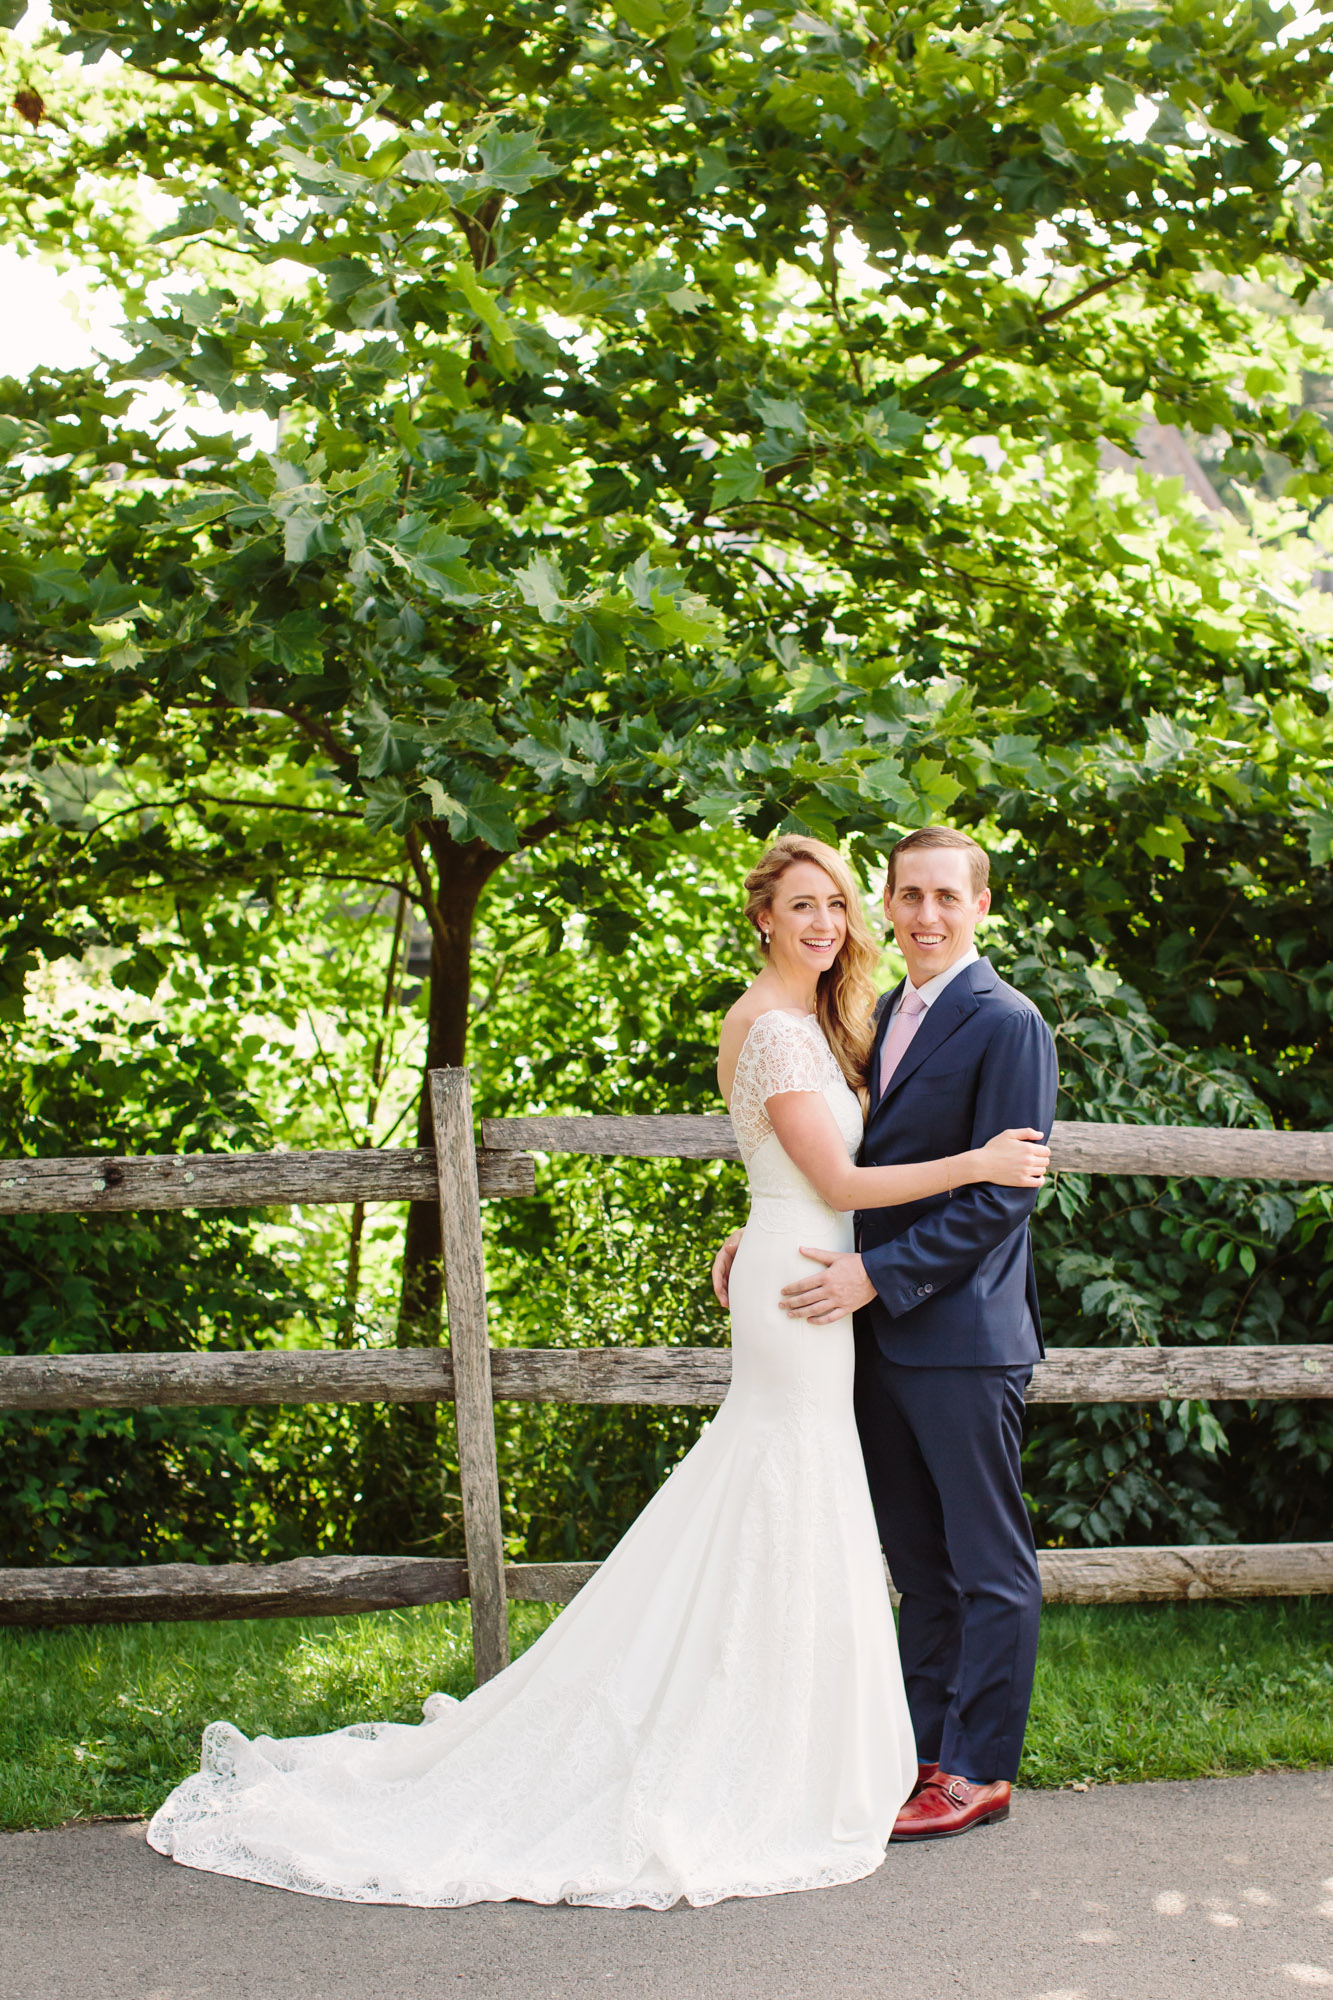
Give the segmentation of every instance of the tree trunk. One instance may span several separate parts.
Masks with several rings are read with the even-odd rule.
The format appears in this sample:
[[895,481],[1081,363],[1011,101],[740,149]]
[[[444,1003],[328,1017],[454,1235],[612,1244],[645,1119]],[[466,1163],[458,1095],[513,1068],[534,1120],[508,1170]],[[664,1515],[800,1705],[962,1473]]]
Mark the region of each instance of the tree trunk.
[[[423,866],[435,876],[431,888],[434,909],[428,909],[433,935],[428,1004],[428,1039],[418,1114],[417,1145],[431,1148],[435,1140],[426,1072],[434,1068],[463,1065],[466,1053],[473,925],[480,893],[505,856],[479,842],[455,844],[443,827],[428,822],[422,826],[430,852],[421,856]],[[429,1344],[438,1339],[443,1277],[440,1213],[434,1200],[411,1203],[405,1240],[397,1340],[400,1346]]]

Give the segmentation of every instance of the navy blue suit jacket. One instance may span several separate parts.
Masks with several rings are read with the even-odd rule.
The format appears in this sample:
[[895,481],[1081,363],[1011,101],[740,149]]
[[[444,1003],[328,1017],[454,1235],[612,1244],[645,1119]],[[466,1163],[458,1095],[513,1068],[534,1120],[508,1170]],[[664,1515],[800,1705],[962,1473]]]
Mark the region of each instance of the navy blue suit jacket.
[[[1001,1366],[1035,1362],[1044,1353],[1028,1227],[1036,1192],[976,1183],[946,1196],[863,1212],[858,1218],[858,1247],[878,1297],[857,1315],[858,1330],[871,1332],[888,1360],[912,1367]],[[957,975],[931,1005],[882,1097],[878,1090],[879,1059],[895,991],[880,1001],[871,1067],[871,1104],[861,1156],[866,1165],[915,1163],[977,1148],[1003,1129],[1030,1126],[1049,1136],[1054,1118],[1058,1076],[1054,1040],[1034,1005],[1002,980],[984,957]]]

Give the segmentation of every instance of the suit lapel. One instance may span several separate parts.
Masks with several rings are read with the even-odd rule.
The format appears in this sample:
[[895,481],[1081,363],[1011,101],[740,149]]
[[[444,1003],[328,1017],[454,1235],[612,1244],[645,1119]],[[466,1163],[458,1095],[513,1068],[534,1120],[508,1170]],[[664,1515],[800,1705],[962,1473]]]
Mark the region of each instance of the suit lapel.
[[[986,990],[996,982],[993,969],[985,959],[979,959],[964,972],[955,977],[927,1010],[926,1016],[896,1067],[888,1088],[875,1100],[872,1116],[893,1099],[904,1083],[921,1068],[977,1009],[980,1001],[972,983],[975,977],[980,990]],[[876,1081],[880,1041],[876,1039]]]

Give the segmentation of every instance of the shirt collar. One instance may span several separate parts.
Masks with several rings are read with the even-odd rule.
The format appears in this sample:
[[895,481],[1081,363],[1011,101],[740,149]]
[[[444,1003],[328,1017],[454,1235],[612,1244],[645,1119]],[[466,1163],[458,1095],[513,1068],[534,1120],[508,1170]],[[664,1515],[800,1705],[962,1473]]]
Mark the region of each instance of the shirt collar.
[[909,978],[905,980],[902,995],[899,1002],[909,993],[915,992],[928,1009],[954,978],[980,959],[980,952],[974,945],[943,972],[928,980],[919,988],[915,988]]

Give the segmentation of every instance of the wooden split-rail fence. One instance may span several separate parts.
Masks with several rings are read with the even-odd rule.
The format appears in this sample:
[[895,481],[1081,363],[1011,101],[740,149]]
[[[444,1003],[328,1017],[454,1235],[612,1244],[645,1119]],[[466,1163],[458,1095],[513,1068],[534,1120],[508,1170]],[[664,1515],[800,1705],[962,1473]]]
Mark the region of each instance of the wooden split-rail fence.
[[[258,1206],[438,1198],[442,1216],[449,1346],[359,1351],[288,1350],[0,1357],[0,1410],[454,1400],[467,1559],[326,1556],[267,1565],[0,1568],[0,1624],[37,1625],[356,1612],[470,1598],[477,1679],[488,1679],[508,1661],[507,1599],[567,1602],[597,1567],[590,1563],[505,1564],[492,1405],[498,1400],[717,1405],[730,1382],[728,1350],[684,1347],[521,1349],[489,1346],[480,1202],[534,1192],[534,1152],[703,1160],[740,1158],[728,1117],[678,1115],[484,1119],[477,1145],[466,1069],[430,1073],[435,1148],[127,1158],[23,1159],[0,1162],[0,1213]],[[1058,1348],[1035,1370],[1029,1401],[1039,1404],[1333,1397],[1333,1346]],[[1333,1591],[1333,1542],[1044,1550],[1038,1556],[1047,1600],[1088,1602],[1282,1595]],[[1063,1122],[1051,1137],[1055,1168],[1081,1173],[1333,1183],[1333,1134]]]

